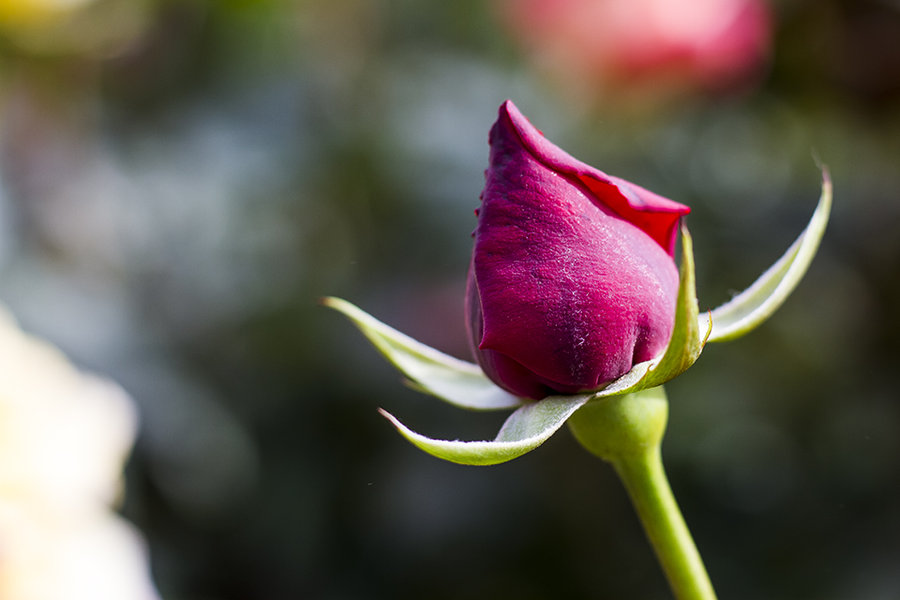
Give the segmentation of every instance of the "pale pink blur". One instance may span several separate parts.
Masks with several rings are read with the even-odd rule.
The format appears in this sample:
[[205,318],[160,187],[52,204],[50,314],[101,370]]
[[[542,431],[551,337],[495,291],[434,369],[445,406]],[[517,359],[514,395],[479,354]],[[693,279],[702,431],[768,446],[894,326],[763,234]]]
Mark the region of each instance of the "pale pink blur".
[[772,18],[765,0],[581,0],[500,0],[500,16],[516,37],[532,52],[543,67],[574,79],[583,86],[599,86],[615,92],[614,86],[676,87],[709,91],[725,90],[744,86],[757,79],[767,60],[771,40]]

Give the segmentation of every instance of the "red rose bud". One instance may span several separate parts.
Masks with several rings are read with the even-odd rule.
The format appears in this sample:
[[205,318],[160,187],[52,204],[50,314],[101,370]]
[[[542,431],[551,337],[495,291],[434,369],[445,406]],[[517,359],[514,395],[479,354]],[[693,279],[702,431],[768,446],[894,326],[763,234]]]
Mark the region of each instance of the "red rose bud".
[[468,285],[466,305],[469,340],[480,366],[496,384],[516,395],[537,399],[556,393],[568,394],[598,389],[629,371],[633,365],[651,359],[664,350],[672,333],[679,280],[673,256],[678,222],[690,209],[576,160],[543,137],[509,100],[505,102],[490,133],[490,163],[482,196]]

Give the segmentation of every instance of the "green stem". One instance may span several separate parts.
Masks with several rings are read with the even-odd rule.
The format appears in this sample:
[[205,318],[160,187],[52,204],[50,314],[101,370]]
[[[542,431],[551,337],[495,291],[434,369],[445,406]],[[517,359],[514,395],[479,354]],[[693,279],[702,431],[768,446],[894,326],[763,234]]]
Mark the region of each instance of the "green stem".
[[599,399],[590,402],[576,412],[567,423],[578,441],[591,452],[612,464],[626,488],[647,535],[663,568],[675,597],[679,600],[715,600],[715,594],[699,554],[675,500],[663,469],[660,450],[668,415],[668,403],[662,386],[630,394]]
[[611,462],[626,488],[637,513],[666,575],[675,597],[679,600],[715,600],[715,594],[701,558],[674,498],[663,468],[658,445],[644,453],[628,455]]

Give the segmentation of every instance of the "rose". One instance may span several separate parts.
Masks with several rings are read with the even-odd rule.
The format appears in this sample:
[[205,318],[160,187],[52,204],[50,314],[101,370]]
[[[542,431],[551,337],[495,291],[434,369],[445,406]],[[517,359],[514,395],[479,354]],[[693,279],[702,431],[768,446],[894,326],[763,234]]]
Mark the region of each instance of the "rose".
[[460,408],[481,411],[514,409],[493,440],[470,441],[437,439],[413,431],[386,410],[380,411],[410,443],[432,455],[458,464],[487,465],[510,461],[537,448],[568,422],[580,443],[607,460],[659,457],[658,446],[665,425],[666,403],[663,385],[694,365],[705,345],[740,338],[767,320],[790,295],[812,263],[828,222],[832,201],[832,183],[824,168],[821,197],[808,225],[784,254],[751,285],[722,305],[700,314],[696,293],[692,238],[684,225],[677,227],[681,248],[678,274],[674,272],[673,250],[677,224],[690,209],[581,163],[545,140],[508,101],[491,132],[491,162],[480,209],[468,289],[469,333],[481,366],[457,359],[401,333],[347,301],[334,297],[323,298],[321,303],[345,315],[403,375],[412,387]]
[[492,465],[512,460],[540,446],[566,423],[584,448],[613,465],[626,487],[677,598],[714,598],[714,590],[667,482],[659,448],[666,426],[668,405],[663,385],[695,364],[705,344],[737,338],[764,322],[790,294],[809,266],[824,233],[831,207],[831,182],[824,168],[821,198],[809,224],[788,250],[748,288],[723,305],[701,315],[696,296],[692,238],[684,225],[679,228],[682,251],[678,272],[673,259],[676,229],[688,208],[581,163],[550,143],[507,100],[490,134],[491,152],[469,274],[467,298],[468,333],[481,368],[413,340],[339,297],[324,298],[322,303],[344,314],[406,377],[412,386],[458,407],[476,410],[515,409],[492,440],[463,441],[431,438],[413,431],[384,409],[380,411],[411,444],[438,458],[465,465]]
[[602,387],[630,370],[637,363],[649,360],[664,350],[672,334],[679,276],[673,257],[677,224],[689,208],[584,164],[549,142],[527,121],[510,100],[505,102],[490,133],[491,151],[469,275],[466,308],[470,344],[482,369],[494,382],[515,395],[539,399],[554,393],[570,394]]
[[688,7],[680,0],[631,0],[624,2],[604,0],[500,0],[500,17],[522,43],[530,48],[551,70],[567,74],[582,88],[598,85],[610,94],[621,94],[643,83],[657,98],[662,88],[712,90],[726,90],[754,80],[764,64],[770,49],[772,33],[771,11],[765,0],[693,0]]

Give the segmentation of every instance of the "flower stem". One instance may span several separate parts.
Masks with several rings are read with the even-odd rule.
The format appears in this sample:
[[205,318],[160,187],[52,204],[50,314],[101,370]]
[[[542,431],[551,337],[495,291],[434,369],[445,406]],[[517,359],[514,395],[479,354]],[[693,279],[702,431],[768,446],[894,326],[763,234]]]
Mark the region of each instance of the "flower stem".
[[715,594],[701,558],[672,493],[663,468],[660,451],[658,445],[644,453],[629,455],[611,462],[626,488],[637,513],[666,575],[675,597],[679,600],[715,600]]
[[632,502],[665,573],[675,597],[679,600],[715,600],[715,594],[699,554],[675,500],[663,469],[660,448],[668,417],[668,403],[662,386],[635,393],[599,399],[588,403],[572,416],[568,423],[575,437],[586,449],[612,464],[626,488]]

